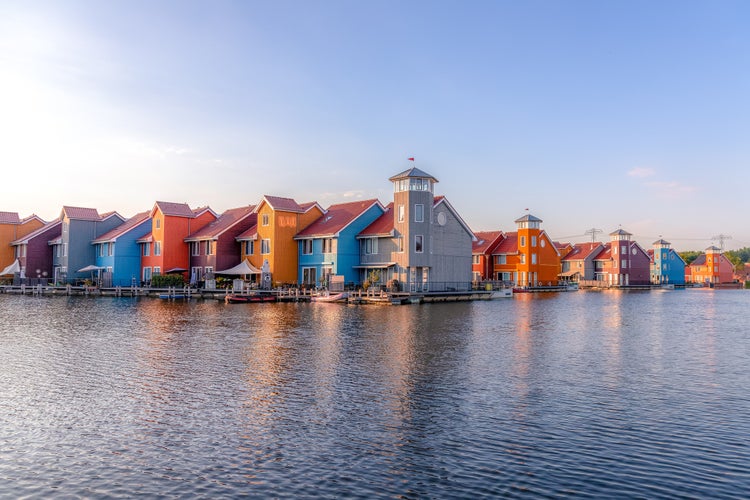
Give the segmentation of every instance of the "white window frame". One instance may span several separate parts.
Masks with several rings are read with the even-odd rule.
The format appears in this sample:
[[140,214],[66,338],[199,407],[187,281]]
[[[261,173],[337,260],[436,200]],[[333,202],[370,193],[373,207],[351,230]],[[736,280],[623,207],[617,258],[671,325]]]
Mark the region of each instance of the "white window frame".
[[302,242],[302,255],[312,255],[313,253],[313,240],[311,239],[303,239]]
[[263,255],[267,255],[271,253],[271,240],[267,238],[261,240],[261,254]]
[[161,241],[155,241],[154,244],[154,256],[160,256],[161,254]]
[[405,208],[403,204],[399,204],[401,205],[398,205],[398,222],[404,222],[405,218]]
[[199,256],[200,254],[200,242],[196,241],[194,241],[190,243],[191,251],[191,256]]
[[153,269],[153,276],[157,276],[161,275],[161,267],[159,266],[154,266]]
[[142,274],[142,278],[144,282],[150,281],[152,278],[152,268],[149,266],[147,266],[143,268]]
[[414,207],[415,212],[414,217],[414,222],[424,222],[424,205],[422,204],[415,204]]
[[521,235],[523,236],[520,236],[520,245],[521,247],[525,247],[526,243],[526,239],[525,235]]
[[270,219],[269,214],[262,214],[262,226],[269,226],[270,222]]

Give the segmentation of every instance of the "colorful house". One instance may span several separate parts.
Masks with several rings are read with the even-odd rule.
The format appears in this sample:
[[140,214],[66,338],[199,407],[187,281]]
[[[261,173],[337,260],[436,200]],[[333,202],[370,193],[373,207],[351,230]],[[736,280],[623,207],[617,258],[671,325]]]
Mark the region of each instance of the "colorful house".
[[21,220],[17,212],[4,212],[0,211],[0,270],[10,266],[18,257],[11,243],[37,230],[45,225],[45,221],[34,214]]
[[472,268],[472,244],[475,238],[472,231],[444,196],[434,196],[435,177],[417,168],[411,168],[390,178],[394,188],[393,208],[377,219],[357,236],[360,241],[360,267],[363,281],[374,268],[378,272],[381,282],[395,280],[406,290],[413,292],[466,290],[471,286]]
[[239,235],[237,239],[242,245],[242,259],[247,260],[252,267],[261,270],[266,262],[270,272],[268,286],[274,283],[297,284],[299,263],[298,243],[295,239],[296,235],[323,215],[324,211],[317,202],[299,204],[293,199],[265,195],[253,210],[257,215],[256,226]]
[[[15,255],[18,260],[22,271],[21,276],[32,280],[37,279],[45,285],[53,276],[53,246],[50,245],[50,241],[55,241],[60,237],[62,229],[62,221],[58,219],[46,224],[34,231],[10,243],[15,250]],[[36,284],[32,281],[28,284]]]
[[360,264],[360,250],[357,235],[385,212],[385,207],[376,199],[366,200],[332,205],[315,221],[300,232],[295,238],[299,245],[299,264],[298,279],[299,283],[309,286],[325,285],[330,287],[331,277],[335,276],[345,283],[352,283],[359,279],[360,271],[354,267]]
[[91,277],[91,271],[80,271],[92,265],[96,262],[95,248],[91,243],[96,238],[120,225],[124,222],[124,218],[115,211],[100,215],[96,209],[78,207],[64,206],[61,213],[62,228],[60,238],[53,241],[53,275],[55,282],[73,282]]
[[101,286],[107,287],[139,285],[141,273],[141,248],[137,241],[151,230],[150,212],[146,211],[135,215],[122,224],[92,241],[95,248],[96,257],[95,266],[102,268],[101,276]]
[[196,232],[217,218],[216,213],[208,207],[192,209],[185,203],[177,203],[157,201],[149,214],[152,223],[150,232],[136,241],[141,247],[141,267],[140,278],[145,283],[150,283],[152,276],[170,273],[178,273],[186,277],[190,266],[189,244],[184,241],[190,234]]
[[482,231],[480,232],[475,232],[476,239],[473,243],[472,248],[472,281],[476,282],[495,280],[495,274],[493,270],[493,254],[498,248],[504,239],[504,233],[501,231]]
[[570,252],[561,259],[561,270],[560,277],[563,281],[578,282],[582,280],[592,280],[596,279],[594,258],[603,251],[604,245],[598,242],[591,242],[574,244]]
[[254,211],[254,205],[229,209],[224,212],[214,221],[189,235],[184,241],[190,245],[190,283],[199,283],[205,279],[213,279],[214,273],[230,269],[241,262],[241,246],[236,238],[241,234],[256,225],[257,215]]
[[711,285],[731,283],[734,281],[734,267],[731,262],[723,253],[720,249],[714,246],[710,246],[689,265],[686,268],[685,276],[686,282],[698,284]]
[[650,284],[650,276],[651,260],[647,252],[636,242],[631,240],[632,233],[619,229],[610,234],[610,242],[606,244],[599,254],[594,258],[595,266],[595,276],[596,280],[603,282],[610,286],[622,286],[645,285]]
[[653,248],[649,253],[651,256],[651,284],[666,284],[685,285],[685,269],[686,263],[676,251],[672,248],[670,243],[661,238],[653,243]]

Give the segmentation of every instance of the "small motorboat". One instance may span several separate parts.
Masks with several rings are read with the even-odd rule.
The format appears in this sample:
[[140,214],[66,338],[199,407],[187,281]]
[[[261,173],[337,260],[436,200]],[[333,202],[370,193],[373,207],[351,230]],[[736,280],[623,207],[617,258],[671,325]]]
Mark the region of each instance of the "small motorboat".
[[345,292],[342,292],[333,294],[327,293],[318,295],[314,295],[311,297],[311,301],[318,302],[347,302],[349,295]]

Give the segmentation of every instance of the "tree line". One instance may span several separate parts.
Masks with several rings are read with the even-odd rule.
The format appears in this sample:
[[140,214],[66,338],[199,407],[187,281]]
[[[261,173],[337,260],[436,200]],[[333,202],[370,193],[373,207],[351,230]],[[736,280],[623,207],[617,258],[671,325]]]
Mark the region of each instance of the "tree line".
[[[745,263],[750,262],[750,247],[744,247],[737,250],[729,250],[724,252],[724,253],[737,270],[743,268]],[[698,251],[685,251],[678,253],[688,265],[694,261],[697,257],[704,252]]]

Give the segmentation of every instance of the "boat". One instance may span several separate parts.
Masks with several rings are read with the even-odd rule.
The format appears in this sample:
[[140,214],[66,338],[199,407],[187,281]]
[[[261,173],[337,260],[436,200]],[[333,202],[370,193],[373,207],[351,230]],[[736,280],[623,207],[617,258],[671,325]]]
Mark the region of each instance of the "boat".
[[311,296],[311,301],[318,302],[347,302],[349,296],[347,292],[342,292],[333,294],[327,293],[316,295]]
[[513,297],[513,288],[500,288],[502,289],[492,290],[490,295],[490,299],[509,298]]
[[166,293],[162,294],[159,294],[159,298],[165,300],[174,300],[183,299],[187,298],[187,295],[183,294],[173,294]]
[[276,302],[277,298],[275,295],[265,294],[262,295],[258,294],[259,295],[225,295],[225,303],[248,303],[271,302]]

